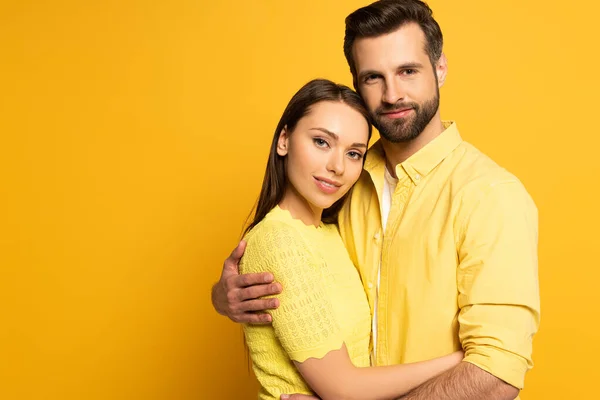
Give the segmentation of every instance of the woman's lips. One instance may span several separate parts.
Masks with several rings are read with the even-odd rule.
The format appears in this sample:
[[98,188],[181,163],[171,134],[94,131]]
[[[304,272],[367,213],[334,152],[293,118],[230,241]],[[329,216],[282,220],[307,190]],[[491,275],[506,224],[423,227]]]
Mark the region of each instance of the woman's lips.
[[342,185],[336,182],[325,178],[317,177],[313,177],[315,181],[316,186],[323,192],[327,194],[332,194],[336,192],[340,189],[341,186]]

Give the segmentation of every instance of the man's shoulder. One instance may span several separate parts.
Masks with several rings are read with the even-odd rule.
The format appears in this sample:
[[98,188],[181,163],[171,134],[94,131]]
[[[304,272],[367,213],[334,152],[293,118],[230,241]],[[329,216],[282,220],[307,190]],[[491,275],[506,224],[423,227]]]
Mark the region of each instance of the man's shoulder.
[[454,161],[455,165],[451,173],[450,180],[455,187],[455,194],[459,197],[485,196],[493,192],[499,195],[508,194],[525,198],[531,199],[529,194],[520,179],[515,175],[500,165],[473,145],[464,141],[461,145]]
[[456,159],[452,160],[455,165],[452,171],[450,179],[461,183],[465,186],[491,186],[503,183],[510,183],[521,184],[520,180],[512,173],[500,165],[473,145],[467,142],[463,142],[454,156]]

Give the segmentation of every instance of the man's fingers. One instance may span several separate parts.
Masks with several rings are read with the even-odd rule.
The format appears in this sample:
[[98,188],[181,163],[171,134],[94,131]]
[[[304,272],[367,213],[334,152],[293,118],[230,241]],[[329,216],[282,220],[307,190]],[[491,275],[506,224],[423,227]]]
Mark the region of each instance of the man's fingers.
[[255,285],[261,285],[272,282],[274,278],[272,273],[267,272],[263,272],[261,273],[244,274],[235,278],[235,282],[234,283],[235,287],[247,287]]
[[238,265],[240,260],[244,253],[246,246],[246,242],[243,240],[239,242],[239,243],[229,256],[224,263],[224,270],[228,269],[229,270],[235,270],[235,272],[238,272]]
[[252,324],[255,325],[260,325],[269,324],[273,321],[271,315],[264,313],[243,313],[234,320],[235,322]]
[[270,299],[252,300],[241,302],[239,310],[245,312],[262,311],[270,309],[276,309],[279,305],[279,300],[274,298]]
[[265,284],[250,286],[240,290],[238,293],[238,299],[241,301],[257,299],[257,298],[265,296],[279,294],[282,290],[281,284],[277,283],[270,284]]
[[296,394],[290,395],[286,394],[282,394],[280,397],[281,400],[321,400],[317,397],[311,396],[310,395]]
[[231,259],[237,263],[240,260],[244,253],[246,246],[246,241],[242,240],[238,243],[238,245],[232,252],[229,257]]

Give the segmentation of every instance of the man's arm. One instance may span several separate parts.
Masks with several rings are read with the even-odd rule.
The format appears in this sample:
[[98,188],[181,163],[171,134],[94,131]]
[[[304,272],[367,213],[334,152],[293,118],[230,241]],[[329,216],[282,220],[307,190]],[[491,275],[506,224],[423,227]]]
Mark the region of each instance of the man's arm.
[[[488,400],[513,400],[520,394],[518,389],[504,382],[474,365],[467,362],[461,362],[458,366],[430,380],[414,390],[398,399],[401,400],[470,400],[475,399],[479,400],[483,399]],[[317,397],[297,394],[290,395],[286,394],[281,396],[281,400],[319,400]]]
[[245,274],[240,276],[238,267],[240,260],[244,253],[246,245],[246,241],[241,241],[224,263],[220,280],[213,286],[211,296],[213,306],[219,314],[229,317],[232,321],[240,323],[267,324],[271,322],[271,315],[258,312],[279,307],[279,300],[274,298],[266,299],[258,299],[261,297],[280,293],[282,289],[280,283],[273,283],[273,275],[269,273]]
[[476,366],[467,362],[462,362],[457,366],[450,370],[430,380],[405,396],[401,397],[402,400],[469,400],[473,399],[500,400],[513,400],[518,396],[519,390]]
[[429,381],[401,399],[410,400],[429,399],[444,400],[514,400],[523,386],[525,372],[532,366],[531,358],[532,340],[539,323],[539,293],[537,277],[537,211],[528,194],[518,181],[510,181],[476,189],[467,196],[458,226],[458,247],[459,265],[457,270],[459,314],[459,337],[466,354],[464,362],[451,370]]

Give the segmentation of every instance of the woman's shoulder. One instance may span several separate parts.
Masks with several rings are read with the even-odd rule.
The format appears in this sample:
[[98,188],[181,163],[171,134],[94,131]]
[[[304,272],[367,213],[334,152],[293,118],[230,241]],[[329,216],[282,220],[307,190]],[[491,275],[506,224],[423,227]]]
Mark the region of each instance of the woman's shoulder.
[[311,259],[313,255],[312,241],[306,235],[301,228],[286,219],[274,218],[269,217],[264,219],[251,229],[244,238],[247,243],[246,247],[240,268],[242,272],[261,272],[265,269],[275,273],[281,268],[285,268],[289,262],[296,262],[300,259]]
[[244,239],[248,242],[262,238],[266,236],[295,236],[301,234],[296,226],[285,219],[273,217],[269,214],[250,230]]
[[266,253],[271,253],[304,245],[307,242],[303,231],[291,221],[269,214],[248,232],[244,238],[247,244],[245,253],[253,253],[257,254]]
[[293,218],[289,212],[278,207],[275,207],[261,221],[248,232],[245,238],[246,242],[254,241],[266,237],[272,237],[272,239],[284,240],[293,239],[297,240],[302,238],[307,239],[313,235],[318,230],[314,227],[305,225],[299,220]]

